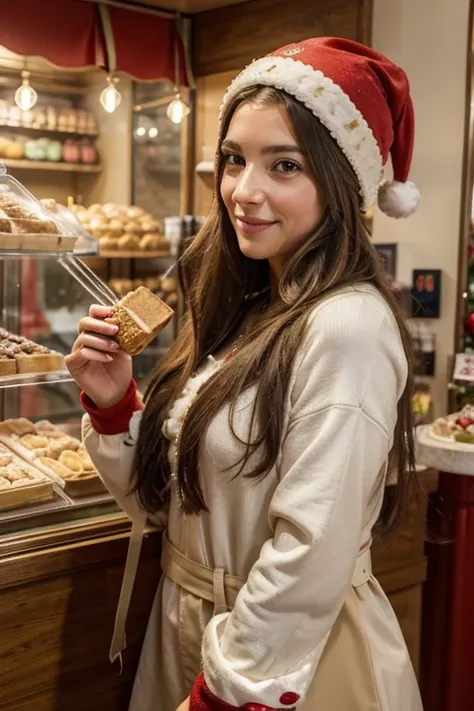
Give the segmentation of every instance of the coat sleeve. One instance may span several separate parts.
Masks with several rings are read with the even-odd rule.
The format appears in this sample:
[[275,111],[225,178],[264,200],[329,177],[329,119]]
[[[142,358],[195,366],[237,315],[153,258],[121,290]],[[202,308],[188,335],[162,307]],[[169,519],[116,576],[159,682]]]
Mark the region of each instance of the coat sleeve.
[[[121,403],[108,410],[98,410],[93,403],[81,395],[81,401],[86,411],[82,423],[82,440],[104,484],[122,510],[135,522],[145,523],[147,515],[140,505],[135,494],[131,492],[132,486],[132,467],[139,430],[143,406],[140,399],[135,398],[135,387],[131,387],[129,392]],[[154,515],[151,523],[165,527],[168,518],[167,505]]]
[[355,294],[330,301],[312,316],[303,356],[292,384],[289,423],[279,462],[280,483],[273,494],[269,514],[274,536],[265,543],[232,612],[215,617],[206,628],[203,643],[203,672],[191,693],[191,711],[227,711],[234,708],[277,709],[289,703],[295,707],[304,699],[328,637],[351,583],[364,527],[368,522],[376,485],[383,484],[383,466],[392,445],[398,402],[406,383],[407,365],[397,326],[388,308],[375,294]]

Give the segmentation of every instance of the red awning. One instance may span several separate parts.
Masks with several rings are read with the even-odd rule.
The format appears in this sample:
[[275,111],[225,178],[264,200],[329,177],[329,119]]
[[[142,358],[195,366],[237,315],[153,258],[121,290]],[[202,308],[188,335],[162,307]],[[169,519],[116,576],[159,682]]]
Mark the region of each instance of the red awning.
[[[106,52],[99,11],[96,4],[78,0],[15,0],[8,4],[8,11],[2,13],[0,24],[0,45],[18,54],[28,56],[41,56],[57,66],[65,68],[105,67]],[[146,81],[166,78],[174,82],[174,44],[177,34],[174,20],[115,7],[108,7],[115,44],[118,71],[126,72],[136,79]]]

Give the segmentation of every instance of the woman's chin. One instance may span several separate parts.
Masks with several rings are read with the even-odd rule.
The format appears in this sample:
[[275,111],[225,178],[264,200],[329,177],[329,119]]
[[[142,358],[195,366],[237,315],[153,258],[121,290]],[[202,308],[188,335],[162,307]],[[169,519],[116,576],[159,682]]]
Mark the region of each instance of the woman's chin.
[[250,240],[238,236],[238,243],[240,251],[247,257],[251,259],[260,260],[268,259],[271,255],[268,249],[264,245],[256,243]]

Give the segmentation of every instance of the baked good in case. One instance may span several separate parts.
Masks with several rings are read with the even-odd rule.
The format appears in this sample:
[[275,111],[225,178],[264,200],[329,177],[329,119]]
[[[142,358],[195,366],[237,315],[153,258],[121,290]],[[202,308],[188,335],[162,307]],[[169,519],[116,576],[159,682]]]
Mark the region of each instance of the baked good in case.
[[4,376],[16,374],[47,372],[61,370],[63,366],[63,356],[60,354],[36,343],[24,337],[11,333],[5,329],[0,328],[0,376]]
[[[104,493],[106,490],[93,463],[81,442],[77,439],[61,431],[48,421],[41,421],[36,425],[23,418],[8,420],[0,424],[0,465],[3,457],[10,455],[20,461],[23,460],[60,485],[71,496],[76,497]],[[5,458],[5,465],[10,462]]]
[[145,287],[140,287],[128,294],[115,306],[109,319],[118,321],[119,330],[115,338],[120,347],[132,356],[141,353],[144,349],[169,322],[175,312],[170,307]]

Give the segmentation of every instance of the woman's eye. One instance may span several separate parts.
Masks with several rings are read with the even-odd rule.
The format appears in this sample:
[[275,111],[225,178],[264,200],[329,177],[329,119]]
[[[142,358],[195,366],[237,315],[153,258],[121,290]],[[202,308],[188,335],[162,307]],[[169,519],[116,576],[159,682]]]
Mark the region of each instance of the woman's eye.
[[276,164],[274,168],[278,171],[284,173],[291,173],[301,171],[301,167],[296,163],[290,160],[281,160]]
[[224,154],[224,160],[227,165],[232,166],[239,166],[244,165],[244,161],[243,158],[235,154]]

